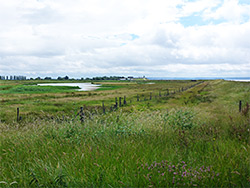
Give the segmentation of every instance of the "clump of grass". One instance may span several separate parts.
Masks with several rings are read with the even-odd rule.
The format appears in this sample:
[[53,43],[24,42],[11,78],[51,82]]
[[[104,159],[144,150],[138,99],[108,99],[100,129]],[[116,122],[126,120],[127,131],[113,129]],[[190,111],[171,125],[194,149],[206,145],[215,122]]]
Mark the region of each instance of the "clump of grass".
[[189,110],[185,109],[181,109],[177,110],[172,110],[168,115],[168,123],[175,129],[179,129],[179,128],[184,130],[185,129],[190,129],[196,126],[196,122],[194,120],[194,116],[195,116],[193,112]]

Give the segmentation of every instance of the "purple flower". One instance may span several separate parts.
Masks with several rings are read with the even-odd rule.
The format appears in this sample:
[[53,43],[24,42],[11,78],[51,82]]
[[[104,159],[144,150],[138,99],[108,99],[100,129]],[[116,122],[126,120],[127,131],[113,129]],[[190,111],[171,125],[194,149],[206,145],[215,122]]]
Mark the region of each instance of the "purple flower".
[[172,185],[173,184],[174,184],[175,177],[173,177]]

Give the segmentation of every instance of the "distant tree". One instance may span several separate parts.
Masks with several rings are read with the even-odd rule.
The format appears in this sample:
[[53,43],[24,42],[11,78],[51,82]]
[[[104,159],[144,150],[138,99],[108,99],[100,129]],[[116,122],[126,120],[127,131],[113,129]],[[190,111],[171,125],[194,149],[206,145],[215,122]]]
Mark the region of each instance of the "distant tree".
[[68,80],[69,78],[70,77],[66,76],[62,79]]
[[53,78],[49,77],[46,77],[43,79],[47,80],[51,80]]
[[62,77],[58,77],[57,80],[63,80],[63,78]]

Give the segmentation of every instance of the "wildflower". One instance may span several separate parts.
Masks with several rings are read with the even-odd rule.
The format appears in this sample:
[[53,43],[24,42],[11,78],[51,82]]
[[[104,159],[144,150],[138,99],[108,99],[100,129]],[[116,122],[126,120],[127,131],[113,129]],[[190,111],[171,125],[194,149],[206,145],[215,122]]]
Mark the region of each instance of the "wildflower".
[[182,175],[183,176],[181,177],[186,176],[186,171],[184,171]]
[[173,177],[172,185],[173,184],[174,184],[175,177]]
[[166,174],[164,173],[160,174],[163,176]]

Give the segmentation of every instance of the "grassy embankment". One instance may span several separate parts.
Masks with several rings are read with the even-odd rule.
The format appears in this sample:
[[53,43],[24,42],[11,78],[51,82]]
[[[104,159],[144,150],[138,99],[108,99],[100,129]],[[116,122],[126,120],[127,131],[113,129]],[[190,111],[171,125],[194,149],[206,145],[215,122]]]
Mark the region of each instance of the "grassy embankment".
[[[137,93],[145,96],[153,90],[155,95],[161,89],[162,93],[168,88],[172,90],[192,84],[191,82],[156,82],[156,84],[116,83],[121,87],[115,90],[86,92],[19,94],[1,94],[2,100],[1,104],[1,119],[8,113],[2,111],[8,107],[8,111],[13,117],[16,111],[11,109],[21,105],[25,118],[19,123],[5,119],[0,123],[1,133],[1,161],[0,186],[5,187],[11,186],[16,187],[71,187],[76,186],[133,187],[162,186],[166,187],[181,186],[221,186],[226,187],[233,186],[250,187],[250,140],[249,136],[250,122],[250,115],[245,108],[242,113],[238,113],[238,103],[241,99],[244,104],[250,100],[250,83],[237,83],[218,80],[205,82],[185,92],[176,94],[170,97],[148,101],[135,102],[135,97]],[[54,105],[68,115],[83,104],[94,105],[99,104],[104,100],[110,105],[115,97],[123,96],[125,93],[129,100],[133,98],[132,103],[111,113],[94,116],[83,124],[78,121],[49,120],[48,115],[59,116],[63,113],[50,108]]]

